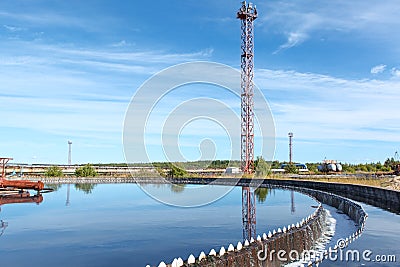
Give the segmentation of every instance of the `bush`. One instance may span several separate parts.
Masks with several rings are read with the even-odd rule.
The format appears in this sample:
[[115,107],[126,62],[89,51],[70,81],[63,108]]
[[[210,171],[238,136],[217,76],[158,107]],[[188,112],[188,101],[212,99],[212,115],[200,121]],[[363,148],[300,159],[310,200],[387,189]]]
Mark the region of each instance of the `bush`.
[[85,166],[79,167],[80,168],[76,169],[75,174],[77,177],[93,177],[97,176],[97,173],[93,166],[90,164],[86,164]]
[[170,169],[168,173],[168,176],[172,178],[177,178],[188,177],[188,173],[183,169],[178,167],[172,163],[170,163],[169,166]]
[[61,168],[60,168],[57,166],[52,166],[50,167],[46,170],[45,175],[47,177],[61,177],[63,176],[63,172],[62,172]]
[[294,174],[298,174],[299,172],[295,164],[287,164],[284,168],[286,173]]

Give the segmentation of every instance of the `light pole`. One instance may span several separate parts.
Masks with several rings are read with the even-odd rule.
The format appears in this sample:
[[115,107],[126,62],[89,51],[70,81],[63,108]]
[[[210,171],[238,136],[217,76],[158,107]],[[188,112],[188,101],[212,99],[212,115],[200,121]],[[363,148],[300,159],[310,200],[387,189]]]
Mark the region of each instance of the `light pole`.
[[71,163],[71,155],[72,141],[68,141],[69,148],[68,159],[68,164],[70,167]]
[[293,154],[292,153],[292,140],[293,136],[294,136],[292,132],[290,132],[288,133],[289,139],[289,164],[292,164],[292,158]]

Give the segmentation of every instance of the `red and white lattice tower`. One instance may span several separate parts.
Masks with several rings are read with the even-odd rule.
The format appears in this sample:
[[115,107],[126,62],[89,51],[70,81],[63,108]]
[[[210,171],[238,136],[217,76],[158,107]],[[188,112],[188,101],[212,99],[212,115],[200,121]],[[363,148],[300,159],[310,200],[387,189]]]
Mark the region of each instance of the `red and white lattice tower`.
[[244,0],[240,9],[237,14],[237,18],[241,20],[241,79],[241,159],[241,168],[244,174],[252,174],[254,170],[254,118],[253,85],[254,53],[254,31],[253,22],[257,17],[257,8],[250,3],[247,4]]
[[[244,174],[252,174],[254,171],[254,117],[253,86],[254,50],[254,42],[253,22],[257,17],[257,11],[255,6],[251,3],[247,3],[244,1],[237,14],[237,18],[241,20],[241,48],[242,52],[241,57],[241,135],[241,169]],[[243,240],[249,240],[256,237],[256,217],[255,196],[254,191],[249,187],[242,187],[242,208],[243,230]]]

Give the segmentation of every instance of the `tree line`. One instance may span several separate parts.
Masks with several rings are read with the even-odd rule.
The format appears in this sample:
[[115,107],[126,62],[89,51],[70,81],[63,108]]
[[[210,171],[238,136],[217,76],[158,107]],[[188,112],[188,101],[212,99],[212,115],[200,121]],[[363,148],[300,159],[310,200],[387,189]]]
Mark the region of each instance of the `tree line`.
[[[186,170],[206,169],[225,169],[228,167],[240,167],[240,160],[213,160],[211,161],[176,162],[163,162],[143,163],[131,164],[121,163],[95,164],[99,166],[126,167],[130,166],[135,167],[155,167],[160,174],[160,175],[168,177],[190,177]],[[386,173],[393,172],[400,163],[400,161],[395,159],[393,158],[387,158],[384,163],[379,162],[363,163],[356,164],[348,163],[340,163],[342,166],[343,172],[348,173],[364,172],[373,173]],[[254,170],[255,176],[260,178],[265,177],[271,174],[271,169],[280,169],[283,163],[286,165],[284,170],[288,173],[297,173],[298,171],[295,165],[296,163],[289,164],[288,162],[275,160],[273,161],[267,161],[262,157],[257,157],[254,162]],[[93,177],[98,175],[92,164],[87,164],[76,169],[74,174],[78,177]],[[49,177],[62,177],[63,173],[60,167],[56,166],[50,166],[44,174]],[[309,171],[313,173],[318,173],[318,166],[322,164],[322,162],[309,162],[304,164],[306,164]]]

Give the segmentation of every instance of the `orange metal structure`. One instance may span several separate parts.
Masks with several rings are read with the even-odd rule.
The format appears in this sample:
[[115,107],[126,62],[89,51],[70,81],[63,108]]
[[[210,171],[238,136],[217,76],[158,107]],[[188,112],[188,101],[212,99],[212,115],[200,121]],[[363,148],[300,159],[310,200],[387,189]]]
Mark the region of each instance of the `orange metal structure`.
[[6,180],[5,177],[5,168],[6,164],[13,158],[0,158],[0,164],[2,169],[1,173],[0,184],[0,188],[10,188],[25,189],[29,189],[33,190],[40,191],[44,189],[44,185],[43,182],[39,181],[36,182],[19,180]]
[[40,181],[34,182],[30,181],[16,180],[11,180],[13,181],[3,179],[0,183],[0,187],[3,188],[10,188],[25,189],[29,189],[33,190],[40,191],[44,189],[44,183]]
[[0,180],[2,181],[5,177],[5,167],[8,162],[14,158],[0,158],[0,164],[2,168],[1,176]]

